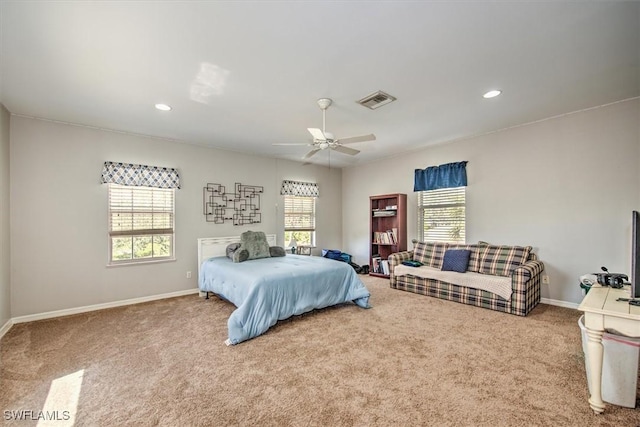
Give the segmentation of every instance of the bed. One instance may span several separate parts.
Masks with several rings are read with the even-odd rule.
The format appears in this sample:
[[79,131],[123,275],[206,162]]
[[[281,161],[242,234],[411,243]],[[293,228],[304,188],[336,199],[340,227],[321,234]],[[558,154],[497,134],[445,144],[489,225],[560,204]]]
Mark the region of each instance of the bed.
[[[236,263],[225,256],[226,245],[240,241],[240,237],[198,239],[199,275],[198,282],[201,296],[208,296],[211,292],[232,303],[237,307],[228,320],[228,339],[224,342],[228,345],[234,345],[263,334],[278,321],[314,310],[338,304],[352,302],[363,308],[369,308],[369,292],[349,264],[321,257],[288,254],[283,257],[271,257]],[[271,246],[275,246],[275,235],[267,235],[267,240]]]

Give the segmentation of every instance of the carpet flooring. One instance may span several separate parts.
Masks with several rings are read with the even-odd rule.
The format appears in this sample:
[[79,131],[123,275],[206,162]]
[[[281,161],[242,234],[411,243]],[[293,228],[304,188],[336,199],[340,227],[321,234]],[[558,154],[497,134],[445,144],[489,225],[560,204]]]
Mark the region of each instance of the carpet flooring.
[[[232,347],[225,346],[226,322],[234,306],[217,298],[205,300],[195,295],[16,325],[0,340],[0,410],[7,425],[146,426],[216,426],[239,425],[286,426],[640,426],[640,410],[608,405],[605,414],[595,415],[587,403],[588,395],[577,310],[540,304],[525,318],[391,289],[387,280],[361,275],[371,294],[372,309],[366,310],[349,303],[321,310],[279,322],[264,335]],[[31,418],[48,415],[58,417],[57,421],[14,420],[19,411],[32,411]]]

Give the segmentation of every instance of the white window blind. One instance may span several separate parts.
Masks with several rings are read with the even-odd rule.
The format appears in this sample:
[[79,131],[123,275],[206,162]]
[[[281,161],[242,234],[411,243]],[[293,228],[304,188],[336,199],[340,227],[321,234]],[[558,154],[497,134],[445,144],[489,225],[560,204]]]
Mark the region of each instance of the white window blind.
[[315,197],[307,197],[285,196],[284,201],[284,225],[285,231],[315,231]]
[[114,184],[109,184],[109,195],[108,199],[109,211],[110,262],[165,258],[173,258],[174,214],[174,189],[126,186]]
[[419,218],[419,229],[423,241],[441,241],[461,243],[465,243],[465,187],[456,187],[419,192],[418,198]]

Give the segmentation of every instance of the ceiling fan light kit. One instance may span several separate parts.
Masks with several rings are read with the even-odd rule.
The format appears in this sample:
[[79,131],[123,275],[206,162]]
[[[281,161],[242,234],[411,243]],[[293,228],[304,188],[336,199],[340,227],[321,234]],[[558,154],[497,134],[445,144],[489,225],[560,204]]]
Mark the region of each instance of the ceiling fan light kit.
[[326,110],[332,103],[332,100],[328,98],[319,98],[317,102],[319,106],[322,110]]
[[376,139],[374,134],[363,135],[345,138],[335,138],[333,133],[326,131],[326,111],[331,104],[332,106],[332,100],[328,98],[319,98],[317,103],[323,113],[323,126],[322,130],[317,128],[309,128],[307,129],[314,139],[311,144],[302,143],[298,144],[276,143],[272,145],[307,145],[314,148],[302,158],[307,160],[318,152],[328,148],[344,154],[355,155],[361,151],[348,147],[343,146],[345,145],[359,142],[372,141]]

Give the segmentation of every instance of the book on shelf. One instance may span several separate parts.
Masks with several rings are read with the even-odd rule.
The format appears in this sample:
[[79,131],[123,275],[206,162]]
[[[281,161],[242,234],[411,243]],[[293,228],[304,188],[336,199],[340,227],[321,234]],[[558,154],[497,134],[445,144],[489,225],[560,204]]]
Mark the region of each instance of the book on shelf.
[[397,232],[395,232],[392,230],[388,230],[384,233],[386,234],[385,240],[386,239],[388,244],[397,244]]
[[371,256],[371,270],[375,273],[380,273],[382,268],[380,265],[382,261],[382,257],[381,256],[376,254]]
[[384,259],[379,255],[378,256],[377,254],[372,256],[372,261],[371,270],[375,273],[389,275],[390,270],[389,269],[389,265],[388,260]]
[[373,233],[373,243],[378,244],[397,244],[397,229],[392,229],[385,231],[377,231]]
[[380,261],[381,273],[386,275],[390,275],[389,265],[388,260],[382,260]]
[[389,217],[397,215],[395,210],[374,210],[373,212],[373,216],[376,217]]

